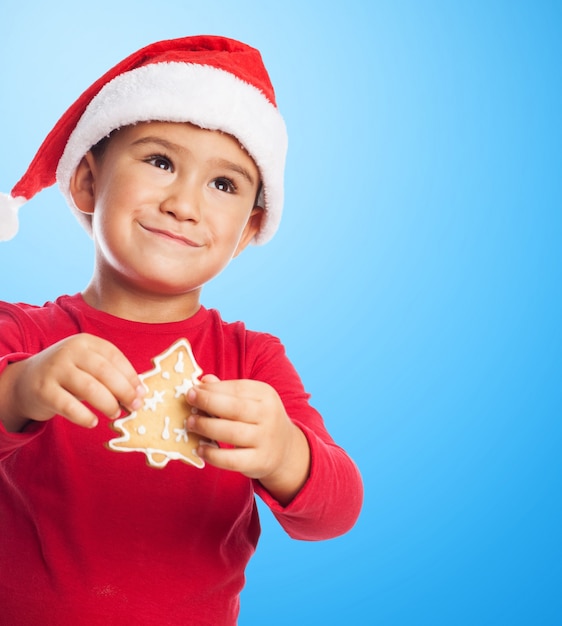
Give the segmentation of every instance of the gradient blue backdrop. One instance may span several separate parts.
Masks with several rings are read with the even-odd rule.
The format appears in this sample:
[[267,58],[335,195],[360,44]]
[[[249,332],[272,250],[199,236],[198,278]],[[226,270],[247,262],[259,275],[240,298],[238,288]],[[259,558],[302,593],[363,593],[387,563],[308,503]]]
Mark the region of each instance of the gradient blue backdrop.
[[[170,0],[166,2],[100,0],[85,4],[61,0],[53,3],[33,2],[3,3],[0,13],[0,190],[9,191],[60,114],[100,74],[131,51],[158,39],[201,33],[218,33],[244,40],[261,49],[273,79],[290,134],[285,215],[280,232],[268,246],[248,250],[204,291],[204,304],[219,308],[226,317],[281,336],[334,437],[352,454],[364,475],[366,498],[362,517],[350,534],[326,543],[300,543],[287,538],[262,506],[263,532],[258,552],[249,567],[240,625],[376,624],[382,626],[547,625],[562,624],[561,513],[561,157],[561,4],[554,2],[400,0],[367,2]],[[44,192],[22,209],[21,232],[15,240],[0,245],[0,299],[38,303],[85,287],[91,272],[92,244],[72,218],[57,189]]]

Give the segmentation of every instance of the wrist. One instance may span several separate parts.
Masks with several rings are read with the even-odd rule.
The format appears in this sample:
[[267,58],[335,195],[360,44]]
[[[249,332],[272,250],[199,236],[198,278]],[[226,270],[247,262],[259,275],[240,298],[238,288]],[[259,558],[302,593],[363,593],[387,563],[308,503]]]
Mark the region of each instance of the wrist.
[[308,441],[302,430],[291,422],[292,433],[291,442],[282,461],[276,469],[267,476],[261,478],[260,483],[282,506],[286,506],[294,499],[306,482],[310,473],[311,456]]
[[23,361],[18,361],[8,365],[4,370],[0,376],[0,419],[6,431],[14,433],[21,432],[30,421],[28,418],[21,415],[18,409],[17,396],[17,383],[21,368],[24,367]]

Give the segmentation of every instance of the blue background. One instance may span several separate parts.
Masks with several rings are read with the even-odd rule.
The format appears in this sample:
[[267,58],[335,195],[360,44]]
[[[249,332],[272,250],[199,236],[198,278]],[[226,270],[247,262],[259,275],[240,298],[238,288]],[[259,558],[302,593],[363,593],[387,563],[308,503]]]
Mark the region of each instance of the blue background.
[[[204,291],[204,304],[219,308],[227,320],[244,319],[250,327],[280,335],[335,439],[349,451],[363,472],[366,498],[361,519],[348,535],[328,542],[306,543],[289,540],[262,506],[263,535],[242,598],[241,626],[294,624],[461,625],[562,624],[561,510],[561,158],[561,4],[556,2],[447,1],[260,1],[76,2],[57,1],[3,4],[0,44],[0,189],[7,193],[26,168],[40,142],[69,104],[106,69],[137,48],[155,40],[198,33],[217,33],[242,39],[260,49],[271,74],[291,137],[286,180],[286,208],[280,232],[269,245],[247,251]],[[92,246],[67,209],[57,189],[49,189],[21,209],[21,231],[15,240],[0,245],[0,299],[38,303],[84,288],[92,269]]]

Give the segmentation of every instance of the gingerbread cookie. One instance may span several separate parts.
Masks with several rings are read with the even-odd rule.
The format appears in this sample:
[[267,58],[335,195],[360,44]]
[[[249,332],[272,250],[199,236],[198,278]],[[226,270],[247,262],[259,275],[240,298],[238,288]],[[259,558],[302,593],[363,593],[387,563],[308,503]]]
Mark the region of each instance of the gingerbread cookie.
[[143,408],[113,422],[113,428],[122,433],[121,437],[108,441],[109,449],[121,452],[145,452],[149,466],[160,468],[165,467],[170,460],[179,460],[202,469],[206,463],[196,453],[198,445],[217,445],[209,440],[187,430],[187,420],[190,414],[198,411],[186,401],[186,393],[195,384],[202,371],[194,359],[190,344],[186,339],[180,339],[164,352],[153,359],[154,369],[139,375],[147,391]]

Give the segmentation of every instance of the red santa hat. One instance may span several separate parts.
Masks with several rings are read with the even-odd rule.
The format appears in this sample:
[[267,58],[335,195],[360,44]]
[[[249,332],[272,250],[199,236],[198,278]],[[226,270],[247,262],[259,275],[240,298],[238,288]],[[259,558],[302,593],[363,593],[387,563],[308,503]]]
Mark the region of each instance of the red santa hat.
[[115,129],[142,121],[189,122],[203,128],[225,132],[237,138],[256,163],[262,179],[262,191],[260,202],[265,210],[264,220],[254,243],[263,244],[272,237],[279,225],[283,204],[283,181],[287,141],[286,126],[277,108],[274,90],[258,50],[235,40],[214,36],[195,36],[157,42],[141,49],[117,64],[87,89],[62,116],[45,139],[24,175],[13,188],[10,195],[0,194],[0,240],[9,240],[18,232],[18,208],[41,190],[57,182],[70,207],[84,227],[91,233],[90,221],[75,207],[69,189],[70,178],[81,160],[91,147]]

